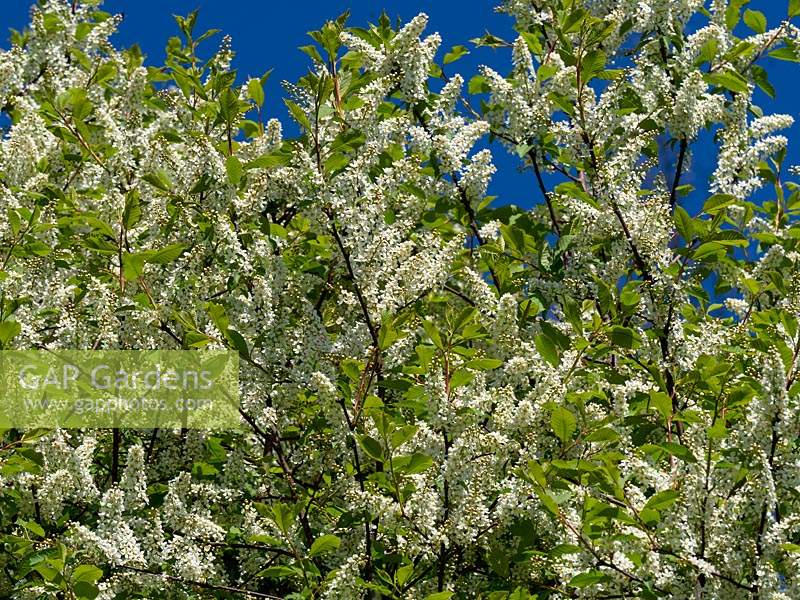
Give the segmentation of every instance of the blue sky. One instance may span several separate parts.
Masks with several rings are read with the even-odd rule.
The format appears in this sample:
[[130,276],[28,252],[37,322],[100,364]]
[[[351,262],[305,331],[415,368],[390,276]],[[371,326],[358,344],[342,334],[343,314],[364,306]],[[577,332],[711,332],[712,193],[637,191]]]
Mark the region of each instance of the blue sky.
[[[253,0],[106,0],[103,6],[108,12],[123,13],[125,17],[115,41],[120,47],[138,43],[152,63],[161,63],[167,38],[178,33],[172,14],[186,14],[196,8],[200,9],[198,30],[217,28],[232,36],[236,55],[234,66],[241,76],[260,75],[269,68],[275,69],[268,85],[267,113],[288,121],[281,99],[280,81],[298,79],[308,68],[307,57],[296,48],[311,42],[305,33],[347,9],[352,11],[351,24],[360,25],[376,21],[383,8],[393,18],[398,16],[405,21],[424,11],[430,16],[429,31],[438,31],[444,38],[440,56],[455,44],[471,45],[466,41],[488,30],[507,39],[513,36],[511,19],[492,10],[500,0],[299,0],[292,2]],[[498,195],[500,201],[528,206],[539,198],[531,173],[518,173],[516,157],[507,156],[499,147],[493,149],[499,169],[489,193]],[[789,113],[800,122],[800,111],[796,97],[800,65],[770,59],[766,62],[771,81],[777,92],[776,102],[760,95],[765,112]],[[695,158],[692,171],[688,178],[699,190],[687,207],[691,210],[702,204],[708,179],[715,166],[713,149],[709,147],[711,136],[707,134],[695,147]],[[506,52],[480,48],[451,66],[448,71],[472,75],[479,64],[489,64],[506,73],[511,60]],[[3,0],[0,16],[0,29],[22,29],[27,23],[31,0]],[[785,17],[787,0],[751,0],[749,7],[765,12],[771,27]],[[800,138],[793,148],[791,144],[787,163],[800,164]],[[790,135],[790,140],[800,129],[796,124]],[[216,42],[210,41],[209,50],[213,49]]]

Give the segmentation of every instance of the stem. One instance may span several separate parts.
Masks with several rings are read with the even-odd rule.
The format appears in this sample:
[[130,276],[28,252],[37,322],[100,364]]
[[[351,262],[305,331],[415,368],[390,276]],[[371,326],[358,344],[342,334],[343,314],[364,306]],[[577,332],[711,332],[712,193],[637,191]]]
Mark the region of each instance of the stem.
[[329,215],[331,222],[331,231],[338,247],[343,257],[349,276],[351,280],[371,337],[374,345],[379,346],[378,330],[374,325],[370,316],[366,301],[359,286],[352,266],[349,254],[346,249],[336,227],[333,217]]
[[112,430],[112,452],[111,475],[111,480],[113,484],[119,482],[119,459],[121,435],[120,431],[117,427]]
[[203,589],[229,592],[245,597],[249,596],[271,600],[284,600],[284,598],[277,596],[230,586],[220,585],[186,579],[186,578],[175,576],[130,566],[122,566],[122,569],[139,573],[152,575],[156,577],[179,583],[186,585]]
[[680,146],[678,160],[676,167],[676,171],[670,194],[670,210],[675,207],[677,199],[677,189],[679,186],[688,144],[686,138],[682,138],[680,142]]
[[556,213],[549,194],[546,189],[541,173],[535,151],[532,149],[527,153],[530,159],[537,179],[538,185],[548,209],[553,228],[557,235],[561,236],[561,232]]

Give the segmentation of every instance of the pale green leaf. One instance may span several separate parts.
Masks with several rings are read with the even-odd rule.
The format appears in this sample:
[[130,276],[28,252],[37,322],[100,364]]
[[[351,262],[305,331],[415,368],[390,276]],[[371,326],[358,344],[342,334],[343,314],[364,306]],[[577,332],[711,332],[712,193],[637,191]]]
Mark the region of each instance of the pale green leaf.
[[318,538],[313,542],[309,552],[309,557],[311,558],[332,552],[339,548],[341,541],[336,535],[328,534]]
[[576,430],[576,419],[570,410],[560,406],[553,409],[551,416],[551,427],[558,438],[565,444],[572,439],[572,437]]

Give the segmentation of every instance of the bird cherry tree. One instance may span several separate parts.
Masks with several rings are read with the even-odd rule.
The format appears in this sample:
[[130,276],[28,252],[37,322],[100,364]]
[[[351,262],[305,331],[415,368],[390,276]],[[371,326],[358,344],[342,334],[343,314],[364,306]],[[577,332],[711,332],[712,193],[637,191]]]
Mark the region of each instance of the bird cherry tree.
[[[230,38],[207,52],[216,31],[196,32],[196,13],[179,18],[163,66],[147,65],[138,47],[120,50],[108,41],[121,20],[88,1],[45,0],[32,9],[30,24],[0,56],[0,100],[8,125],[0,147],[0,343],[3,349],[229,349],[240,354],[240,430],[2,430],[0,441],[1,594],[16,598],[370,598],[444,600],[448,598],[795,598],[800,596],[800,360],[800,190],[785,154],[790,116],[770,114],[761,104],[775,94],[765,69],[773,59],[798,61],[800,1],[789,1],[786,20],[770,27],[762,13],[740,0],[509,0],[498,8],[514,20],[515,41],[488,33],[472,43],[508,52],[508,65],[461,76],[450,66],[468,50],[459,44],[437,61],[442,39],[426,32],[425,14],[397,26],[386,16],[365,28],[351,26],[345,14],[311,33],[308,74],[284,88],[293,138],[265,110],[264,77],[242,80],[233,69]],[[532,210],[487,195],[495,153],[508,150],[531,176],[521,195],[539,198]],[[686,182],[694,151],[716,153],[709,196]]]

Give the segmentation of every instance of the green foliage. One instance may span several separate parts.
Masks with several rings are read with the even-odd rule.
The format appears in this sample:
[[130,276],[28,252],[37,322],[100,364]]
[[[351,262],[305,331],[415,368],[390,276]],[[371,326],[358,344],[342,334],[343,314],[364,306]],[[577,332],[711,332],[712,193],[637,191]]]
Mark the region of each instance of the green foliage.
[[[784,166],[785,149],[751,96],[755,86],[774,98],[764,56],[798,62],[797,41],[784,25],[765,43],[766,17],[743,0],[680,17],[674,1],[661,22],[605,10],[606,3],[543,0],[505,3],[520,37],[512,43],[487,32],[472,45],[513,52],[507,77],[487,70],[466,79],[466,98],[452,76],[441,95],[430,81],[472,50],[456,44],[435,63],[435,39],[418,39],[425,19],[397,28],[385,14],[366,28],[349,26],[347,12],[309,34],[313,43],[300,49],[315,63],[283,100],[301,135],[287,140],[264,114],[266,75],[240,82],[227,43],[207,57],[212,30],[196,35],[197,12],[176,19],[179,35],[168,39],[164,66],[144,66],[139,49],[112,52],[92,36],[110,17],[91,4],[37,8],[34,29],[12,34],[14,52],[26,58],[4,98],[12,128],[6,147],[39,154],[14,162],[13,151],[0,155],[3,215],[0,231],[0,349],[159,345],[171,348],[225,347],[240,354],[242,369],[241,431],[101,431],[93,433],[1,430],[0,453],[3,588],[0,594],[57,598],[134,597],[319,597],[540,599],[559,597],[766,597],[779,581],[797,591],[797,439],[800,186]],[[542,202],[527,211],[484,193],[493,168],[473,145],[483,135],[504,145],[530,174]],[[694,143],[703,130],[720,131],[715,191],[695,215],[680,204],[693,187],[681,183]],[[679,157],[674,171],[655,174],[665,139]],[[142,543],[149,559],[110,554]],[[57,68],[70,69],[70,83],[54,89]],[[27,149],[14,135],[39,126]],[[29,280],[49,273],[48,285],[32,291]],[[708,36],[689,37],[693,16]],[[789,1],[788,16],[800,16],[800,1]],[[41,41],[56,54],[37,55]]]

